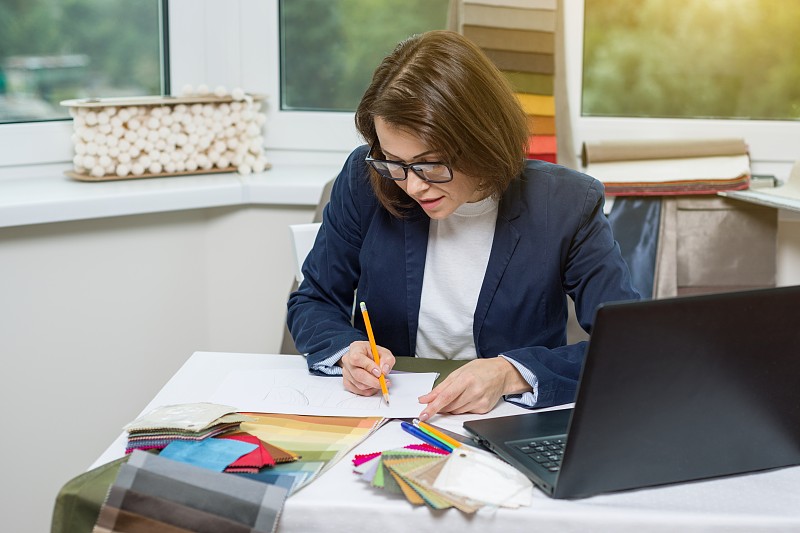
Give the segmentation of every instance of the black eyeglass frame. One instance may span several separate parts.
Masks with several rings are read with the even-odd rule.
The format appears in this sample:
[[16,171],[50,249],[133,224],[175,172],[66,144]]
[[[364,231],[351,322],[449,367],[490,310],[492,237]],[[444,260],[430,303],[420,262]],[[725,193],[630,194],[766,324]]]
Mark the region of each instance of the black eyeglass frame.
[[[405,181],[408,177],[408,169],[412,170],[414,174],[424,181],[437,184],[450,182],[454,178],[452,168],[446,163],[437,161],[425,162],[412,162],[408,164],[398,161],[372,158],[369,154],[364,161],[371,166],[381,177],[394,181]],[[424,176],[423,172],[413,167],[422,165],[440,165],[446,168],[449,173],[449,179],[439,180],[433,180]],[[391,164],[402,168],[405,175],[401,178],[383,174],[375,165],[377,163]],[[375,147],[374,145],[370,151],[370,154],[374,152]]]

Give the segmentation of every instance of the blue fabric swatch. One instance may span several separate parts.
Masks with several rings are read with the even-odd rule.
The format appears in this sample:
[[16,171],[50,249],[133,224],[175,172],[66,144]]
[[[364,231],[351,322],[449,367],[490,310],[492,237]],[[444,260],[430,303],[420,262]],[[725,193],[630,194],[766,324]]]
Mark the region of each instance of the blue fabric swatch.
[[218,439],[211,438],[198,441],[183,441],[177,440],[172,442],[163,449],[159,455],[163,457],[216,471],[221,472],[229,465],[240,457],[252,451],[258,447],[254,444],[230,439]]

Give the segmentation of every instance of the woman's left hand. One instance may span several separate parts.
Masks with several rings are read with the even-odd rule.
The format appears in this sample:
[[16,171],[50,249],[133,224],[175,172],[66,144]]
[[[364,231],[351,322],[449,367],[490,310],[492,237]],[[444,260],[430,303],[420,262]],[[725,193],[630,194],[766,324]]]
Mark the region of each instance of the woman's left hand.
[[485,359],[476,359],[454,371],[429,393],[419,397],[420,403],[428,404],[418,417],[421,421],[427,420],[439,412],[457,414],[473,412],[482,414],[490,411],[505,394],[516,394],[532,390],[511,362],[502,357]]

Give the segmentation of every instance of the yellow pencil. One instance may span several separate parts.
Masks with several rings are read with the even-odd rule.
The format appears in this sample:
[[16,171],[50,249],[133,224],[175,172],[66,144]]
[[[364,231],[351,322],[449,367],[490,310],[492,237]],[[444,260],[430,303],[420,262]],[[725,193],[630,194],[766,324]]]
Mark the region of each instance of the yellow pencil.
[[419,427],[445,443],[455,449],[461,447],[461,443],[450,437],[426,423],[418,420],[419,419],[414,419],[413,424]]
[[389,404],[389,397],[385,377],[380,366],[380,360],[374,335],[369,318],[365,303],[361,301],[360,306],[365,324],[374,361],[381,371],[379,378],[379,381],[384,400]]

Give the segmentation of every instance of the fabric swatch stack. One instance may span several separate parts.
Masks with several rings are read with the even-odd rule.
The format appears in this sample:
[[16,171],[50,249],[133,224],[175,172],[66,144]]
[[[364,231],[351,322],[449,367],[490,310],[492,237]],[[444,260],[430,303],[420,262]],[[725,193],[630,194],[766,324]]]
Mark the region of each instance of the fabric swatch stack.
[[128,424],[123,428],[128,434],[126,453],[130,453],[135,450],[161,450],[174,441],[198,442],[214,436],[237,430],[242,422],[252,420],[248,417],[237,413],[234,407],[202,402],[200,403],[175,405],[159,407]]
[[557,10],[557,0],[462,0],[459,6],[458,31],[479,46],[508,79],[527,115],[529,136],[528,157],[556,163],[556,137],[554,88]]
[[426,445],[412,445],[408,447],[358,455],[353,460],[354,472],[372,486],[391,493],[402,494],[412,505],[425,505],[436,510],[455,508],[465,513],[471,514],[486,506],[515,508],[530,505],[532,494],[532,484],[523,474],[491,454],[466,446],[448,453]]
[[234,533],[270,533],[275,530],[288,492],[286,488],[223,474],[165,458],[157,455],[136,450],[132,453],[128,462],[122,465],[101,509],[93,533],[141,531],[157,532],[192,531],[224,531]]

